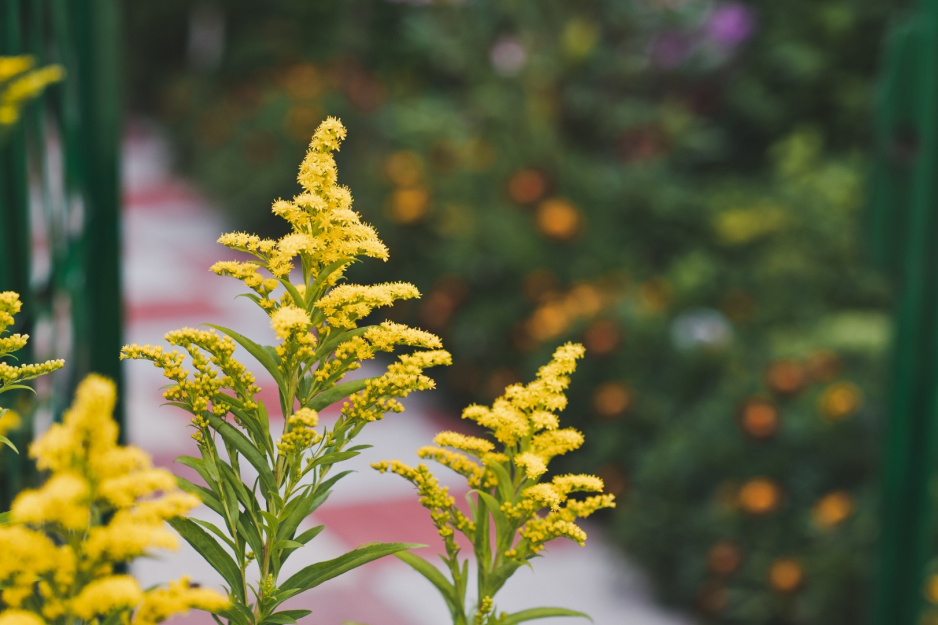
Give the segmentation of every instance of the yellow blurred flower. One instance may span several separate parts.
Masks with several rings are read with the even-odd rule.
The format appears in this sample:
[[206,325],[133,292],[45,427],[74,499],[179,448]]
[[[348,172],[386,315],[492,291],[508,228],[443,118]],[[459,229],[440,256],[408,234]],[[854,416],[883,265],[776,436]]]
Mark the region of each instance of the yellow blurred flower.
[[849,493],[845,491],[836,491],[828,494],[821,498],[814,506],[812,510],[812,517],[815,524],[823,528],[829,528],[838,525],[848,518],[853,512],[855,505],[853,496]]
[[849,417],[856,413],[862,402],[862,392],[856,385],[849,382],[838,382],[827,387],[819,398],[818,403],[819,410],[823,416],[833,420],[841,420]]
[[552,198],[543,201],[539,205],[535,216],[536,224],[541,233],[550,238],[560,241],[566,241],[571,239],[579,233],[583,226],[583,218],[579,210],[568,200],[561,198]]
[[777,510],[781,501],[781,490],[777,483],[767,478],[758,477],[745,482],[739,490],[737,500],[739,505],[745,512],[755,515],[765,515]]
[[778,592],[784,594],[792,593],[800,588],[804,581],[804,570],[800,563],[793,559],[789,558],[781,558],[774,561],[769,570],[769,583],[772,588]]

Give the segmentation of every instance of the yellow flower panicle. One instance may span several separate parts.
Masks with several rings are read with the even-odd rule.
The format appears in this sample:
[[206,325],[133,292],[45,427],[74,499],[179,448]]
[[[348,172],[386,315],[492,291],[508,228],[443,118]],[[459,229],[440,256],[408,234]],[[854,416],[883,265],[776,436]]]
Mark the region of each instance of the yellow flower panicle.
[[351,284],[338,286],[334,288],[318,302],[318,307],[324,314],[329,325],[336,328],[350,328],[355,327],[358,321],[372,312],[375,308],[389,306],[398,300],[417,298],[420,296],[419,291],[411,284],[399,282],[365,286]]
[[105,577],[94,581],[87,585],[71,602],[70,608],[76,616],[87,621],[97,616],[106,616],[112,613],[133,609],[143,600],[143,592],[134,578],[127,575]]
[[[457,558],[459,549],[451,535],[461,531],[474,545],[478,559],[481,601],[474,612],[486,614],[493,610],[492,596],[518,567],[538,555],[550,540],[564,537],[583,545],[587,535],[575,522],[598,510],[616,506],[613,494],[602,494],[604,481],[593,475],[560,475],[542,482],[552,458],[580,447],[583,443],[583,434],[571,428],[560,429],[557,413],[566,406],[565,391],[577,360],[584,355],[583,346],[568,344],[557,349],[551,361],[539,369],[536,379],[528,385],[513,384],[489,407],[469,406],[462,415],[488,430],[494,440],[442,431],[433,441],[442,447],[423,447],[417,454],[424,459],[432,459],[462,475],[478,496],[471,506],[473,518],[463,517],[446,490],[439,487],[436,479],[422,463],[414,469],[398,461],[376,463],[372,466],[382,472],[391,471],[414,483],[443,540],[447,551],[444,559],[452,575],[454,588],[464,584],[465,566]],[[491,523],[495,535],[482,537],[474,533],[474,527],[484,527]],[[571,495],[582,493],[601,493],[579,498]]]
[[135,613],[131,622],[135,625],[154,625],[176,615],[182,615],[193,609],[199,609],[214,613],[224,609],[228,604],[227,600],[214,591],[192,586],[188,577],[183,577],[178,580],[170,582],[168,587],[155,589],[146,593],[140,606]]
[[[29,336],[21,334],[13,334],[5,336],[7,329],[15,323],[15,315],[21,311],[22,303],[18,294],[12,291],[0,292],[0,359],[8,356],[14,352],[23,348],[27,343]],[[64,366],[64,360],[56,359],[40,363],[30,364],[13,365],[0,361],[0,393],[4,392],[4,387],[11,387],[47,374]]]
[[[156,590],[142,591],[132,577],[112,574],[116,565],[150,553],[154,548],[175,548],[179,540],[166,526],[167,520],[184,515],[200,503],[196,497],[177,490],[175,478],[168,471],[152,468],[150,459],[141,449],[117,446],[118,429],[111,416],[116,400],[114,383],[92,374],[79,385],[73,405],[65,412],[62,423],[54,425],[29,448],[39,467],[52,475],[39,489],[23,491],[14,501],[11,511],[12,524],[0,528],[0,599],[10,609],[0,612],[0,622],[15,624],[49,620],[102,619],[119,612],[127,617]],[[216,607],[226,601],[222,594],[213,593]],[[171,614],[163,610],[161,619]]]
[[400,355],[398,362],[390,364],[384,375],[368,381],[364,390],[351,396],[342,406],[342,415],[353,420],[373,421],[382,419],[385,412],[402,412],[404,408],[398,399],[408,396],[413,391],[420,391],[435,388],[435,382],[422,372],[429,367],[451,364],[451,355],[444,350],[433,350]]
[[437,479],[424,464],[419,464],[415,469],[397,461],[385,461],[371,465],[380,472],[390,471],[400,475],[415,485],[420,495],[420,502],[428,511],[440,535],[443,539],[448,551],[458,552],[459,548],[455,541],[454,534],[454,529],[467,534],[475,531],[475,525],[456,507],[454,498],[450,495],[447,487],[440,486]]
[[296,454],[309,448],[321,440],[322,435],[314,430],[318,423],[318,412],[308,408],[302,408],[287,419],[287,430],[282,436],[277,445],[279,451],[285,455]]

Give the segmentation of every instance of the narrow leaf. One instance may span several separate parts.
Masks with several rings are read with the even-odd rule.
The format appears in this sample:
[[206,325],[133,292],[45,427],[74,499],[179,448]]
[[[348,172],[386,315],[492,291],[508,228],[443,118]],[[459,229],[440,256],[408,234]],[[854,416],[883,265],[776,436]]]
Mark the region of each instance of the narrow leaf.
[[197,485],[183,478],[177,476],[176,479],[180,489],[199,498],[203,503],[221,517],[225,517],[224,509],[217,497],[215,493],[207,488]]
[[456,589],[443,574],[441,571],[422,558],[412,553],[405,551],[394,554],[398,558],[410,566],[436,587],[446,602],[451,613],[459,613],[462,608],[458,600]]
[[495,622],[499,625],[514,625],[521,622],[544,618],[567,616],[585,618],[592,622],[592,620],[587,614],[577,611],[560,608],[543,607],[545,608],[535,608],[524,610],[500,618]]
[[267,457],[259,451],[253,443],[239,430],[233,427],[227,422],[210,412],[204,414],[214,429],[243,456],[250,462],[253,467],[257,470],[263,486],[269,492],[276,492],[277,488],[274,476],[267,461]]
[[176,517],[168,521],[171,526],[221,575],[241,602],[245,602],[245,590],[241,582],[241,572],[231,555],[226,551],[204,530],[191,520],[181,517]]
[[19,453],[17,448],[16,447],[9,439],[2,435],[0,435],[0,443],[1,443],[11,448],[14,452]]
[[295,540],[303,545],[308,543],[320,533],[322,532],[326,525],[320,525],[313,528],[307,530],[302,533],[295,538]]
[[425,546],[420,544],[406,543],[374,543],[361,546],[335,559],[312,564],[302,569],[280,585],[282,589],[298,589],[307,590],[315,587],[328,580],[376,559],[402,551]]
[[355,393],[364,389],[368,381],[377,378],[366,378],[338,384],[313,398],[308,407],[314,410],[320,411],[329,406]]

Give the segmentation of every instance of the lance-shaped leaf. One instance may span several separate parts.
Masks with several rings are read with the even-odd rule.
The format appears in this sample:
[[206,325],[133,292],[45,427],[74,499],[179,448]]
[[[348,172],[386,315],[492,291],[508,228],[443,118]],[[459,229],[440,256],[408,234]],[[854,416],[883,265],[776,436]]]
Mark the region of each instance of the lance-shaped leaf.
[[205,416],[213,428],[246,459],[250,462],[253,467],[257,470],[263,486],[267,492],[277,492],[276,482],[266,458],[245,435],[222,419],[210,412],[206,412]]
[[288,591],[293,590],[307,590],[315,587],[328,580],[374,560],[409,549],[419,548],[427,545],[409,543],[373,543],[363,545],[335,559],[312,564],[302,569],[280,585],[280,589]]
[[524,610],[511,614],[503,615],[494,622],[498,625],[515,625],[527,621],[538,619],[564,616],[585,618],[592,622],[592,619],[586,614],[581,612],[560,608],[543,607],[545,608],[535,608]]
[[395,556],[403,561],[424,577],[437,588],[447,604],[452,615],[460,614],[463,608],[456,588],[452,585],[442,572],[422,558],[414,554],[407,552],[398,552]]
[[364,389],[368,381],[375,379],[374,377],[350,381],[341,383],[319,394],[311,400],[308,407],[318,411],[320,411],[345,398],[356,392],[360,391]]
[[229,553],[204,530],[191,520],[181,517],[176,517],[168,521],[171,526],[222,576],[242,604],[245,600],[245,590],[242,583],[240,570]]

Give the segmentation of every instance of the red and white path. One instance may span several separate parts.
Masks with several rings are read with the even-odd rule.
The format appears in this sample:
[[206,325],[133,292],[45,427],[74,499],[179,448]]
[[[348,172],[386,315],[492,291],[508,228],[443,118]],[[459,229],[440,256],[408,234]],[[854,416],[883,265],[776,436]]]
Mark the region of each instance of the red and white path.
[[[129,133],[124,149],[125,211],[123,217],[124,245],[123,275],[127,324],[125,342],[162,344],[162,335],[168,330],[210,322],[231,327],[250,336],[270,336],[266,315],[238,295],[240,282],[213,275],[208,269],[215,261],[229,257],[215,239],[227,230],[219,214],[194,189],[169,173],[166,147],[155,134],[138,124]],[[347,464],[356,471],[341,481],[330,499],[308,524],[325,524],[327,529],[288,563],[295,570],[311,562],[333,558],[364,542],[403,541],[432,545],[422,555],[438,552],[440,542],[411,485],[395,475],[381,475],[368,466],[376,460],[395,459],[415,463],[415,452],[443,428],[459,428],[457,417],[436,411],[431,392],[408,401],[406,411],[368,426],[361,441],[375,446]],[[640,574],[605,545],[599,529],[586,525],[590,538],[583,548],[563,539],[550,544],[545,557],[535,561],[535,570],[521,568],[498,596],[497,608],[508,611],[540,606],[559,606],[589,613],[596,625],[680,625],[691,621],[665,612],[651,604]],[[449,621],[445,606],[429,583],[394,558],[384,558],[335,579],[290,602],[292,607],[313,609],[313,614],[302,620],[313,625],[338,625],[346,621],[376,625],[443,625]],[[185,413],[171,407],[161,407],[162,372],[145,362],[125,362],[130,440],[150,452],[158,464],[174,471],[187,470],[172,459],[196,452]],[[203,585],[220,586],[220,578],[185,544],[179,551],[135,564],[134,572],[146,586],[186,574]],[[173,622],[195,625],[212,624],[207,614],[194,613]],[[445,468],[438,475],[458,498],[464,488],[455,478],[447,484]],[[566,618],[537,621],[547,625],[587,621]],[[210,520],[211,512],[201,509],[198,513]]]

